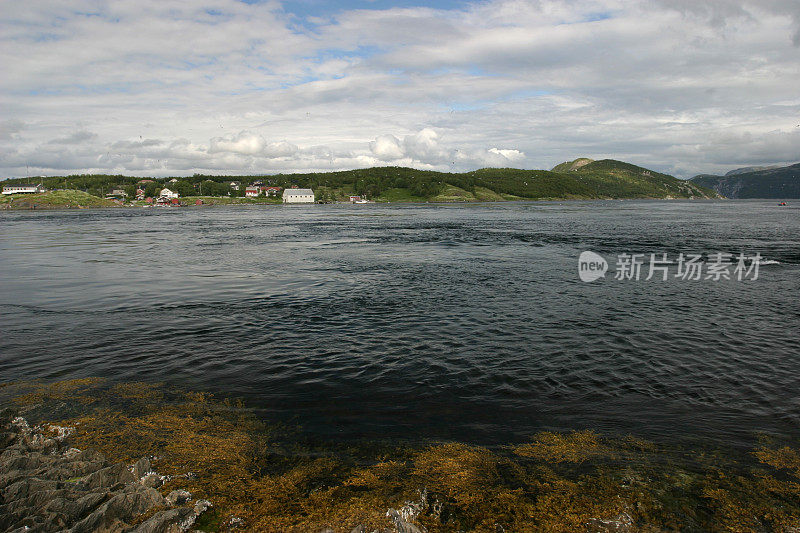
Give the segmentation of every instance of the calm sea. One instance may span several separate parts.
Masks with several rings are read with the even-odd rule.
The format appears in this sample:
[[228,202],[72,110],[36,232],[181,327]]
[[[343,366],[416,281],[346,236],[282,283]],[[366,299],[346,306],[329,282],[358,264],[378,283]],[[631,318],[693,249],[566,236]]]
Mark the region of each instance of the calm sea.
[[[584,429],[658,439],[695,439],[747,443],[759,430],[800,437],[800,209],[767,201],[612,201],[592,202],[443,205],[333,205],[0,212],[0,381],[57,380],[88,376],[164,382],[243,398],[267,419],[289,422],[320,438],[457,439],[481,443],[518,442],[543,429]],[[669,280],[617,280],[612,273],[619,253],[666,254],[673,260],[680,253],[759,253],[765,258],[756,281],[677,280],[673,264]],[[578,277],[578,255],[588,249],[608,259],[611,270],[604,279],[584,284]]]

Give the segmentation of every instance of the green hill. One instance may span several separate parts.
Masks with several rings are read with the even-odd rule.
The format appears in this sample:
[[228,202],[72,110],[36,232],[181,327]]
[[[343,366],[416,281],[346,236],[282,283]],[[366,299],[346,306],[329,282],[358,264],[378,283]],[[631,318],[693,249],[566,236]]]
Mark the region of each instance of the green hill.
[[74,208],[107,207],[119,206],[115,202],[92,195],[82,191],[72,190],[57,190],[34,194],[25,194],[3,195],[0,199],[0,208],[5,209],[51,209]]
[[681,180],[672,176],[620,161],[606,159],[589,163],[569,173],[582,179],[591,186],[599,197],[625,198],[715,198],[720,196],[713,191],[685,180]]
[[[229,186],[233,180],[245,185],[258,180],[269,186],[313,188],[319,202],[346,201],[350,195],[360,195],[376,201],[404,202],[435,201],[441,202],[492,201],[527,199],[682,198],[714,198],[717,194],[696,184],[620,161],[581,158],[557,166],[553,171],[504,168],[488,168],[462,173],[450,173],[399,167],[380,167],[336,172],[238,176],[213,176],[196,174],[190,177],[154,178],[145,183],[136,177],[103,175],[86,175],[37,178],[47,188],[65,188],[78,189],[99,197],[114,188],[125,189],[131,198],[137,185],[146,188],[146,196],[153,196],[158,189],[165,186],[180,193],[181,197],[197,196],[201,190],[207,196],[243,196],[245,190],[232,191]],[[9,184],[31,180],[8,180]]]
[[574,171],[585,165],[590,163],[594,161],[594,160],[587,158],[579,158],[572,161],[568,161],[555,166],[551,170],[554,172],[563,172]]
[[727,197],[744,199],[751,198],[788,199],[800,198],[800,163],[785,167],[774,167],[742,172],[738,171],[748,169],[739,169],[723,176],[713,175],[699,175],[694,177],[690,180],[695,184],[715,190],[720,194]]

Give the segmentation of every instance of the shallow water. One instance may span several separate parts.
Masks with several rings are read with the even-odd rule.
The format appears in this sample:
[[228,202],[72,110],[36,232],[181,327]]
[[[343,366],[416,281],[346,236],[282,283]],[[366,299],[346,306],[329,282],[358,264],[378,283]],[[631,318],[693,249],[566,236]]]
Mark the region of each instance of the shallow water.
[[[452,438],[482,443],[518,442],[543,429],[590,429],[653,438],[749,444],[754,433],[764,431],[800,437],[800,329],[800,208],[779,208],[771,201],[677,202],[593,202],[444,205],[357,205],[271,206],[0,213],[0,381],[31,379],[54,380],[88,376],[166,382],[243,397],[267,418],[299,424],[312,435],[327,438]],[[599,253],[611,262],[621,253],[760,253],[767,261],[754,281],[615,280],[612,274],[590,284],[578,280],[577,258],[584,249]]]

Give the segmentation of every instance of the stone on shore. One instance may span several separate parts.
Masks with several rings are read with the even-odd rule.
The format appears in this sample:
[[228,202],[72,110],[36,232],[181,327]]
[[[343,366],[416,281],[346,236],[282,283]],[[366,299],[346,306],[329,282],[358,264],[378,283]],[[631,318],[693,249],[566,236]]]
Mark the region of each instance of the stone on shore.
[[[166,500],[156,489],[165,479],[153,471],[149,459],[143,458],[130,467],[122,463],[111,464],[98,452],[67,447],[65,442],[74,429],[57,426],[30,426],[26,420],[15,416],[7,409],[0,412],[0,533],[22,531],[84,533],[100,531],[112,532],[167,533],[187,531],[201,514],[211,507],[211,502],[202,499],[191,506],[184,506],[192,496],[186,491],[173,491]],[[151,518],[135,526],[140,516],[151,512]]]

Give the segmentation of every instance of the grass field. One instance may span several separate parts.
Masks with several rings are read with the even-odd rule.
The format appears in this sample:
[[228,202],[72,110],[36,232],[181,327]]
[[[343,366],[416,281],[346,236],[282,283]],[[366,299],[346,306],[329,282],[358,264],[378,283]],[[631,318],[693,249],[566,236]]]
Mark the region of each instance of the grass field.
[[81,191],[71,190],[57,190],[43,193],[6,195],[0,196],[0,207],[7,209],[54,209],[77,208],[114,207],[120,206],[113,201],[97,197]]

